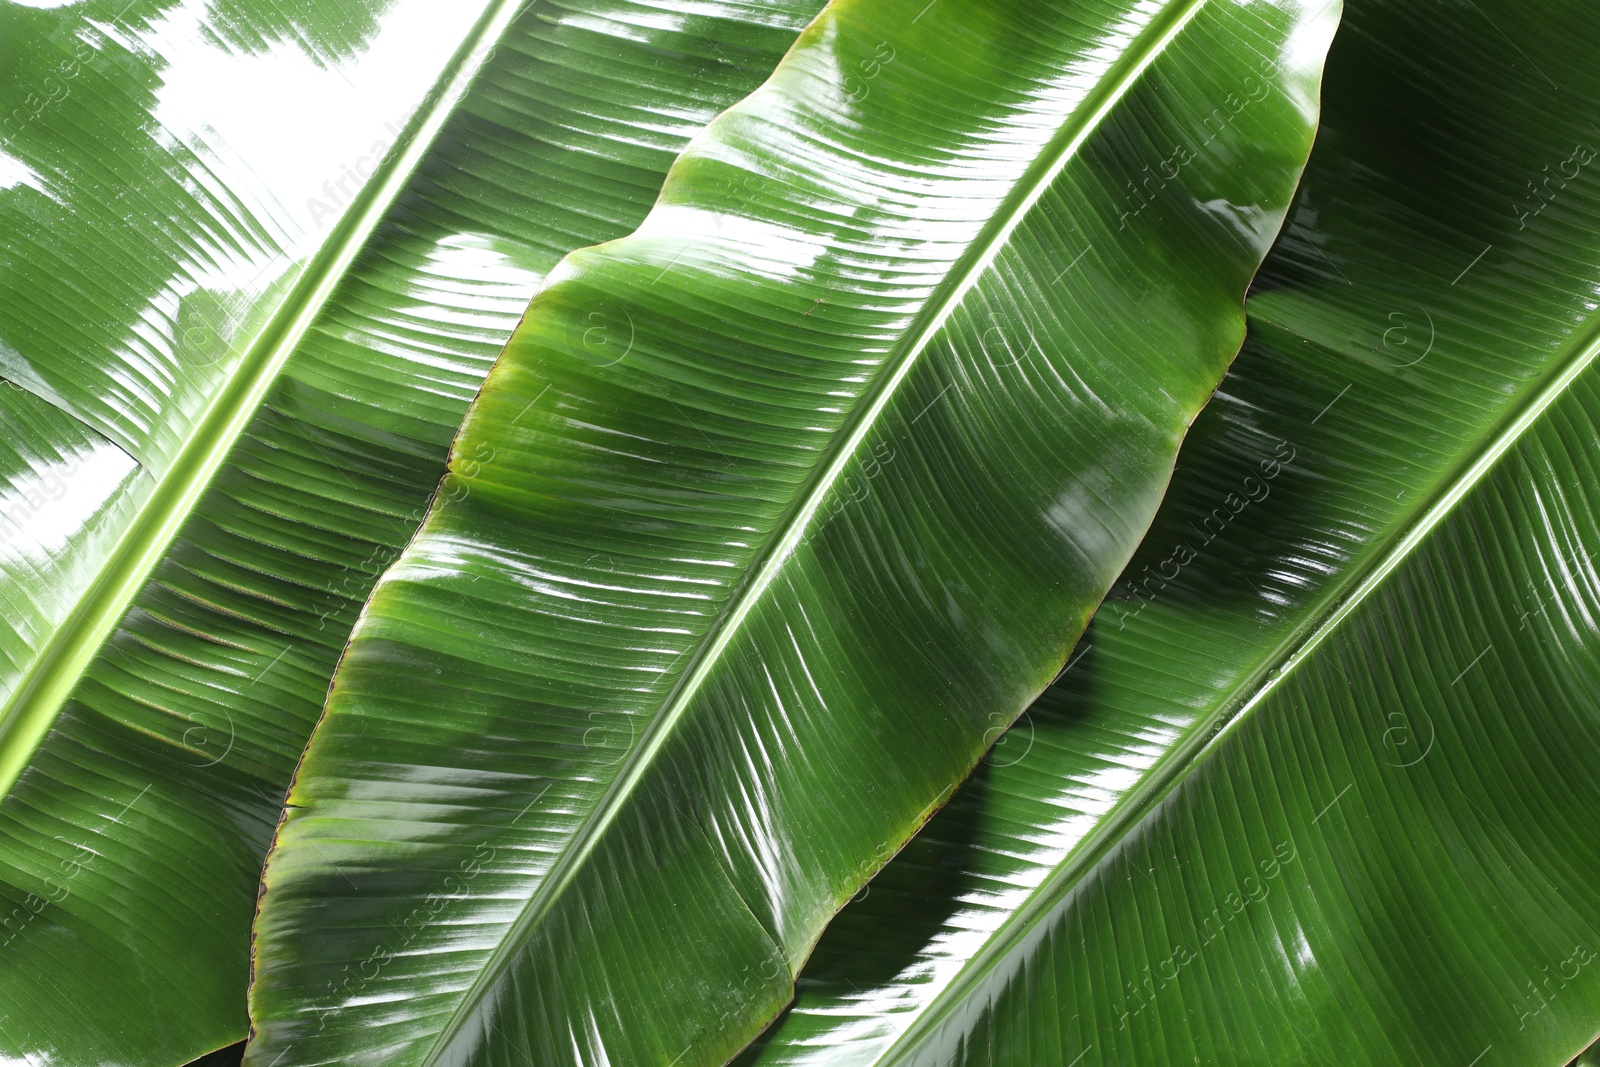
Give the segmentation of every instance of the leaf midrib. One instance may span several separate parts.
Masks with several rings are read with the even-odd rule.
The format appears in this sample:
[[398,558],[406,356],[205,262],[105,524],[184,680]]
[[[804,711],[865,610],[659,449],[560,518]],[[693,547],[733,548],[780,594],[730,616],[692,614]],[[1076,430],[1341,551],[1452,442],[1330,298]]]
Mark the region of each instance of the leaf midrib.
[[516,13],[520,0],[492,0],[461,44],[385,161],[298,277],[287,296],[245,352],[231,378],[215,396],[186,443],[102,563],[96,575],[0,711],[0,798],[9,795],[71,694],[168,549],[308,329],[390,207]]
[[[808,524],[927,346],[1007,244],[1011,236],[1080,148],[1208,0],[1170,0],[1115,60],[1100,83],[1074,109],[936,289],[906,331],[909,341],[885,362],[899,364],[841,429],[849,429],[828,463],[818,468],[800,499],[769,536],[753,575],[724,605],[648,727],[567,847],[563,849],[461,999],[420,1063],[433,1067],[470,1019],[475,1005],[498,983],[527,934],[554,906],[633,794],[723,652],[804,536]],[[686,155],[740,104],[709,124],[683,151]],[[791,55],[832,11],[831,3],[799,37]],[[789,60],[788,55],[752,97],[766,90]]]
[[1600,318],[1598,314],[1567,346],[1567,355],[1555,357],[1519,402],[1513,403],[1475,439],[1479,449],[1469,452],[1436,481],[1433,493],[1422,495],[1404,519],[1395,523],[1380,545],[1388,544],[1330,585],[1301,619],[1235,686],[1231,695],[1191,726],[1179,744],[1159,759],[1144,779],[1133,787],[983,944],[968,964],[868,1066],[882,1067],[899,1062],[961,1001],[984,987],[986,979],[1037,924],[1045,920],[1064,897],[1174,791],[1291,675],[1439,526],[1600,355]]

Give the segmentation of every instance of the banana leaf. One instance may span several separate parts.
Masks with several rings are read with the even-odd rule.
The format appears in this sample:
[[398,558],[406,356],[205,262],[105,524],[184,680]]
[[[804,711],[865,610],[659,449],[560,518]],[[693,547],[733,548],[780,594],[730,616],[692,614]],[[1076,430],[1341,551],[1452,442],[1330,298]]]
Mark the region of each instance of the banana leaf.
[[711,123],[672,168],[658,205],[634,236],[569,256],[534,300],[455,441],[449,479],[417,538],[373,591],[299,771],[263,881],[247,1064],[720,1064],[751,1040],[791,996],[793,978],[829,918],[949,794],[993,739],[1042,691],[1151,520],[1182,436],[1242,340],[1242,294],[1281,221],[1311,139],[1322,54],[1337,14],[1333,5],[884,0],[827,7],[761,90]]
[[797,1002],[743,1065],[1395,1064],[1564,1065],[1600,1031],[1600,847],[1593,769],[1600,750],[1596,496],[1600,263],[1599,75],[1591,58],[1600,12],[1579,2],[1351,0],[1327,66],[1322,128],[1289,223],[1253,288],[1246,348],[1189,437],[1161,515],[1054,687],[999,744],[960,794],[831,926],[801,980]]
[[710,9],[663,22],[652,5],[624,0],[518,3],[121,3],[0,7],[0,52],[8,81],[0,160],[0,351],[4,538],[0,548],[0,695],[0,1061],[176,1064],[245,1037],[249,938],[262,862],[296,761],[318,715],[343,644],[372,583],[413,534],[440,477],[459,420],[544,274],[571,248],[624,235],[644,217],[672,160],[694,131],[761,82],[821,0]]

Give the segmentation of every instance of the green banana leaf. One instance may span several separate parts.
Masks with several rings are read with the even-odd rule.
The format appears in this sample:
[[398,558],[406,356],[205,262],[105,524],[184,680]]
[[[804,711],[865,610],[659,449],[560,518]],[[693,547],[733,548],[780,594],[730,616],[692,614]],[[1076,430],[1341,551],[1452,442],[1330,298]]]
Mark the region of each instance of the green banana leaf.
[[8,81],[0,123],[0,373],[5,538],[0,547],[0,697],[0,1061],[175,1064],[245,1037],[249,936],[261,866],[296,761],[315,721],[346,637],[372,584],[413,533],[445,467],[448,445],[468,404],[545,273],[571,248],[627,234],[644,217],[672,160],[695,130],[761,83],[821,0],[721,6],[664,21],[652,4],[619,0],[519,3],[121,3],[0,7],[0,53]]
[[1352,0],[1328,62],[1322,128],[1288,226],[1254,286],[1246,348],[1189,437],[1161,515],[1056,685],[997,746],[972,780],[829,930],[800,980],[796,1005],[741,1062],[748,1065],[1147,1065],[1421,1064],[1531,1067],[1565,1065],[1600,1029],[1600,841],[1592,770],[1600,753],[1597,548],[1600,291],[1600,72],[1592,62],[1600,11],[1578,2]]
[[723,1064],[790,999],[793,977],[828,920],[967,774],[986,746],[1044,689],[1154,514],[1180,439],[1242,340],[1242,292],[1278,227],[1309,146],[1333,5],[1055,0],[836,0],[806,32],[764,88],[711,124],[672,169],[657,207],[633,237],[570,256],[541,291],[470,412],[453,450],[451,476],[418,537],[374,590],[301,766],[263,882],[247,1064]]

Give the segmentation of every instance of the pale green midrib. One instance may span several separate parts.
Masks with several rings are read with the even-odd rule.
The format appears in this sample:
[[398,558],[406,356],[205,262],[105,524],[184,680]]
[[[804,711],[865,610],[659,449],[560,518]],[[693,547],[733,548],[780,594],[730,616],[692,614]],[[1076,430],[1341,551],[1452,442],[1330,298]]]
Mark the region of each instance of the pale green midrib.
[[983,980],[1002,963],[1006,955],[1111,850],[1190,775],[1303,662],[1445,521],[1491,470],[1600,355],[1600,319],[1599,315],[1570,344],[1568,358],[1555,358],[1526,401],[1513,405],[1476,440],[1484,447],[1447,470],[1432,494],[1423,495],[1368,557],[1369,563],[1353,567],[1319,596],[1297,625],[1267,651],[1258,663],[1209,714],[1195,722],[1180,741],[1115,806],[987,940],[968,964],[869,1065],[883,1067],[901,1061],[956,1003],[983,988]]
[[390,154],[312,259],[241,359],[238,367],[197,423],[194,432],[106,557],[97,574],[0,711],[0,798],[9,795],[76,685],[144,585],[296,347],[417,166],[518,7],[520,0],[494,0],[469,32]]
[[[795,507],[774,529],[783,536],[769,540],[754,578],[732,596],[663,703],[661,708],[566,849],[562,851],[467,990],[421,1062],[424,1067],[433,1067],[471,1016],[473,1007],[506,971],[526,933],[547,913],[574,878],[651,766],[698,689],[799,541],[812,517],[925,348],[1075,154],[1207,0],[1175,0],[1152,19],[1109,70],[1106,77],[1066,120],[975,240],[930,297],[926,312],[918,315],[908,329],[905,350],[890,358],[900,361],[863,410],[845,425],[854,425]],[[770,85],[810,33],[834,9],[832,3],[816,19],[767,81]],[[707,137],[719,123],[715,119],[694,141]]]

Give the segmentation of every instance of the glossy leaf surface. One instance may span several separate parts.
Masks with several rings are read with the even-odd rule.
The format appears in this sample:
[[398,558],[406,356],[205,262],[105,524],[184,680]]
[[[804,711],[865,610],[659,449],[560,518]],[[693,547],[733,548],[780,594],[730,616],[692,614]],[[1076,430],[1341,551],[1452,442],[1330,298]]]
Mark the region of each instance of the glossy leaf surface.
[[[1043,690],[1152,517],[1180,438],[1242,339],[1242,292],[1279,223],[1310,142],[1321,58],[1335,15],[1294,4],[840,0],[810,26],[770,82],[695,139],[636,235],[568,258],[539,294],[463,426],[443,499],[369,602],[300,771],[265,880],[252,999],[251,1064],[722,1064],[790,998],[792,977],[830,916],[966,775],[987,743]],[[1129,199],[1144,178],[1156,202]]]
[[[0,806],[0,1061],[174,1064],[244,1037],[249,937],[260,868],[296,760],[321,708],[340,650],[372,583],[415,531],[467,405],[544,275],[570,248],[626,234],[643,218],[670,163],[691,134],[762,81],[820,2],[703,5],[691,16],[661,21],[655,5],[617,0],[524,4],[318,4],[315,11],[268,4],[130,4],[34,10],[0,6],[0,43],[24,74],[76,40],[96,44],[65,93],[9,136],[2,159],[26,162],[31,175],[0,192],[7,298],[0,302],[0,361],[29,389],[0,389],[8,532],[3,559],[6,718],[0,752],[9,788]],[[394,111],[359,112],[373,129],[352,126],[350,101]]]
[[1600,335],[1600,177],[1594,164],[1600,89],[1588,43],[1600,37],[1595,9],[1571,2],[1450,4],[1352,0],[1328,63],[1323,124],[1294,212],[1250,299],[1251,336],[1218,396],[1193,429],[1154,529],[1077,649],[1071,669],[1005,738],[950,804],[833,924],[802,978],[796,1006],[742,1063],[767,1065],[1372,1064],[1566,1064],[1600,1023],[1600,855],[1592,771],[1600,751],[1596,494],[1600,489],[1600,379],[1592,365]]

